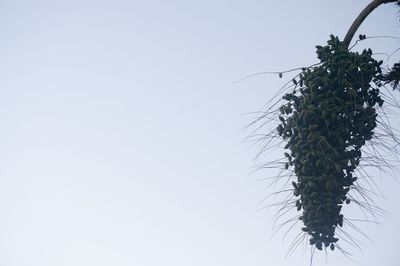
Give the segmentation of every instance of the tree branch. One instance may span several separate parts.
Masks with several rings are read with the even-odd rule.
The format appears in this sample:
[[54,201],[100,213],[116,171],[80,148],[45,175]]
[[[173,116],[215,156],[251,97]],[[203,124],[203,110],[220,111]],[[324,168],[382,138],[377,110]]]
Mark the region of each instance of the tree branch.
[[349,29],[344,39],[343,44],[348,48],[352,39],[359,27],[368,15],[379,6],[383,4],[394,2],[398,2],[400,0],[373,0],[368,6],[364,8],[357,18],[355,20]]

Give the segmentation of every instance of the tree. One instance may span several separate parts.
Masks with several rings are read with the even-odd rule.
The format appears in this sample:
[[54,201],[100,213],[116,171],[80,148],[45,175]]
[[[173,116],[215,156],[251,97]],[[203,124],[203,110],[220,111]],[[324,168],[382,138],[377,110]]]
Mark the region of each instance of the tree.
[[[381,67],[383,61],[375,60],[371,49],[365,49],[360,53],[351,51],[350,44],[357,30],[366,17],[380,5],[390,3],[400,4],[399,0],[373,0],[360,14],[352,24],[343,41],[332,35],[325,46],[316,46],[319,63],[302,69],[285,88],[285,92],[280,100],[270,106],[253,124],[262,123],[258,129],[264,129],[265,125],[270,126],[269,130],[258,140],[263,142],[262,152],[278,147],[283,147],[286,151],[283,158],[266,163],[264,166],[280,169],[275,179],[282,180],[287,188],[273,194],[288,193],[286,198],[278,204],[275,220],[286,219],[276,228],[279,230],[287,225],[291,228],[299,221],[303,222],[302,233],[294,239],[289,252],[305,240],[315,249],[322,250],[323,248],[338,249],[344,254],[348,254],[338,241],[343,238],[347,242],[358,247],[357,239],[342,229],[344,223],[365,236],[351,221],[343,216],[342,209],[345,205],[354,203],[370,213],[373,218],[385,211],[375,205],[372,196],[374,188],[366,188],[370,179],[366,170],[369,166],[397,171],[381,154],[381,150],[397,159],[396,146],[400,144],[385,114],[387,109],[394,107],[399,108],[391,94],[382,92],[386,89],[386,84],[391,83],[395,88],[399,81],[400,65],[396,63],[389,72],[384,73]],[[301,213],[287,219],[286,214],[293,208]],[[366,35],[359,35],[359,41],[366,40]]]

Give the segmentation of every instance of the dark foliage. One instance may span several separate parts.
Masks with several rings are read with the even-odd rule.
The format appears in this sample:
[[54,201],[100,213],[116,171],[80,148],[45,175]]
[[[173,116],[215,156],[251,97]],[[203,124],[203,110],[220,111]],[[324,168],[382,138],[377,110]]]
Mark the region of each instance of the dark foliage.
[[391,69],[389,72],[383,75],[382,80],[385,84],[389,83],[395,90],[397,88],[400,80],[400,63],[396,63]]

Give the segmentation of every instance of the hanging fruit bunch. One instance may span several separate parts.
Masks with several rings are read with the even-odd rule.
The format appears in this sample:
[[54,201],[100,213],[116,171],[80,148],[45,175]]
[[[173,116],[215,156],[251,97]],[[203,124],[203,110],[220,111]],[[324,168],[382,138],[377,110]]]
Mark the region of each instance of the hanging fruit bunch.
[[302,212],[299,218],[304,224],[303,231],[309,235],[309,243],[320,250],[324,247],[330,247],[333,251],[338,240],[335,234],[336,229],[343,226],[344,218],[341,213],[343,205],[351,203],[351,198],[347,195],[357,182],[355,171],[362,158],[362,147],[374,137],[374,130],[377,125],[377,107],[381,107],[384,102],[380,95],[380,90],[382,77],[381,62],[375,60],[370,49],[358,53],[349,51],[337,37],[331,36],[327,46],[317,46],[317,54],[321,64],[312,68],[304,68],[297,79],[293,79],[294,87],[293,91],[282,96],[285,102],[279,109],[280,113],[279,117],[280,123],[277,128],[278,134],[285,141],[287,150],[284,154],[286,158],[285,169],[293,170],[297,180],[292,182],[297,210]]

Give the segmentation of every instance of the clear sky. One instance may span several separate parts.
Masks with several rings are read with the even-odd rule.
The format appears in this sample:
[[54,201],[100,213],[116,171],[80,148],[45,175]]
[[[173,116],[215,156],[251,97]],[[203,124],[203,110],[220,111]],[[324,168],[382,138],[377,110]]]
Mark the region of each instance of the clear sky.
[[[262,71],[279,71],[316,62],[315,45],[325,43],[331,33],[342,37],[358,13],[370,1],[362,0],[323,0],[291,1],[249,0],[245,1],[211,0],[195,1],[61,0],[0,0],[0,266],[104,266],[108,265],[165,266],[220,266],[309,265],[309,254],[300,251],[285,259],[291,239],[281,240],[282,234],[272,237],[271,212],[261,211],[259,202],[270,192],[265,182],[256,182],[269,172],[251,173],[257,151],[242,141],[249,132],[241,130],[254,118],[243,114],[260,110],[285,81],[273,76],[257,76],[237,84],[233,82],[247,75]],[[378,199],[379,205],[391,213],[380,226],[370,225],[364,230],[375,243],[366,242],[362,252],[353,249],[353,263],[338,252],[328,254],[328,265],[399,266],[400,184],[390,177],[377,175],[376,179],[386,199]],[[368,35],[399,35],[398,8],[386,6],[376,11],[364,23],[360,31]],[[400,45],[397,40],[379,39],[369,43],[374,51],[390,53]],[[315,265],[325,265],[324,253],[315,257]],[[400,119],[392,121],[397,126]]]

